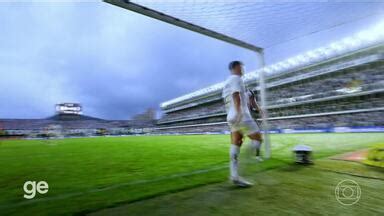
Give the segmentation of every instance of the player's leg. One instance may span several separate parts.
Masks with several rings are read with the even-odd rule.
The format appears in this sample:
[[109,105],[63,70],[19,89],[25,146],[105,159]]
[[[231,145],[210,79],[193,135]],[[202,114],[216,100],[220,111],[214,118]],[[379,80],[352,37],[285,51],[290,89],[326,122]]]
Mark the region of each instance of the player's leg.
[[256,154],[256,158],[258,161],[262,161],[262,160],[260,156],[260,152],[262,140],[262,134],[260,133],[260,129],[255,121],[251,120],[246,123],[246,126],[248,131],[247,136],[250,138],[251,142],[251,147],[252,151]]
[[243,138],[243,136],[241,132],[239,131],[233,131],[235,132],[231,132],[231,145],[229,155],[230,153],[230,178],[232,179],[236,179],[239,177],[238,170],[238,159],[240,152],[240,148],[242,144]]
[[239,176],[238,169],[238,160],[240,152],[240,148],[242,144],[243,140],[243,133],[239,131],[235,131],[231,133],[231,139],[230,158],[230,178],[234,184],[240,187],[249,187],[253,184],[249,182]]
[[253,132],[255,133],[248,134],[249,139],[250,137],[251,143],[251,148],[255,151],[256,157],[256,159],[260,161],[262,160],[261,157],[260,152],[262,141],[262,136],[260,132]]

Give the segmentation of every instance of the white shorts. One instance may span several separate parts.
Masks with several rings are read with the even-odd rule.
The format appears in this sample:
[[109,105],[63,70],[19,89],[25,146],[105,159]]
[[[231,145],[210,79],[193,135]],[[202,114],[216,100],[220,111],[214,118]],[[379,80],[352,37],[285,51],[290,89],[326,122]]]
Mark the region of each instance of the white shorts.
[[228,124],[230,128],[231,132],[240,132],[246,135],[254,134],[255,133],[260,132],[260,128],[259,127],[254,120],[247,120],[234,124],[228,123]]

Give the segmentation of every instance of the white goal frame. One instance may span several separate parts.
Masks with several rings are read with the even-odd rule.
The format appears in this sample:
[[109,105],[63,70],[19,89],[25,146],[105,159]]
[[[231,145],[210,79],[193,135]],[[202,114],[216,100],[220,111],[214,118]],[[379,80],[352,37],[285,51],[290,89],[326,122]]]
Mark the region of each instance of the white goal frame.
[[[260,47],[245,42],[240,40],[215,31],[202,27],[194,24],[160,12],[147,7],[142,6],[138,4],[131,2],[128,0],[105,0],[103,1],[111,4],[158,20],[183,28],[187,29],[191,31],[199,33],[215,39],[227,42],[236,46],[250,50],[256,53],[256,57],[262,68],[266,67],[265,66],[264,49]],[[268,116],[267,106],[266,101],[267,95],[265,79],[265,70],[260,70],[259,78],[260,96],[260,104],[262,111],[262,128],[264,135],[265,157],[267,159],[271,157],[271,145],[269,133]]]

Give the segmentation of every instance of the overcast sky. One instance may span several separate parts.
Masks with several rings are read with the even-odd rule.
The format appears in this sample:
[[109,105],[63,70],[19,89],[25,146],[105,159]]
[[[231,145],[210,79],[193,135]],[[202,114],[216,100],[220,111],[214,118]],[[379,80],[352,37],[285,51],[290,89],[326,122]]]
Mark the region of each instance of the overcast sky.
[[[54,114],[54,104],[62,102],[78,102],[83,105],[84,114],[107,119],[127,119],[149,107],[159,109],[159,103],[224,80],[228,74],[227,65],[230,60],[239,59],[245,62],[249,71],[258,67],[254,53],[216,40],[139,15],[105,3],[74,3],[66,2],[53,4],[45,3],[0,3],[0,118],[44,118]],[[312,48],[308,44],[310,40],[306,39],[300,46],[291,45],[281,49],[277,47],[271,48],[272,55],[267,55],[267,63],[276,61],[295,53]],[[332,37],[337,38],[347,33],[343,30],[343,34],[335,32]],[[321,34],[317,37],[322,38]]]

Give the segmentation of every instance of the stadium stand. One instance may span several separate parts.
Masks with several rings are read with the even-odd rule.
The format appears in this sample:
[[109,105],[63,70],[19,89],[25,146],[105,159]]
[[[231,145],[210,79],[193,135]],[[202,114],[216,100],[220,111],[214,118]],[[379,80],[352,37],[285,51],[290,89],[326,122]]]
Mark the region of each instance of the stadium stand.
[[[267,107],[269,115],[269,123],[271,132],[279,132],[288,130],[348,127],[384,127],[384,66],[384,43],[377,43],[354,50],[346,49],[337,55],[333,54],[326,58],[322,57],[316,58],[305,55],[296,59],[307,57],[311,60],[296,67],[285,67],[287,60],[268,66],[262,70],[275,70],[266,74],[267,100]],[[29,137],[72,136],[116,135],[143,134],[147,133],[160,134],[228,133],[225,110],[221,92],[222,82],[217,84],[165,102],[160,105],[163,115],[159,120],[155,121],[155,111],[150,109],[143,113],[136,116],[131,120],[105,120],[89,116],[83,115],[81,105],[76,103],[64,103],[56,105],[56,114],[46,119],[0,119],[1,131],[1,136]],[[259,94],[257,71],[245,75],[244,78],[247,88]],[[260,124],[260,120],[256,114],[255,118]]]
[[[347,49],[345,52],[334,55],[330,58],[320,58],[303,67],[291,68],[274,73],[267,73],[266,79],[268,96],[267,101],[267,107],[269,114],[270,130],[309,128],[350,127],[377,126],[384,126],[384,121],[382,117],[384,113],[384,44],[375,44],[369,47],[352,51]],[[223,101],[221,97],[221,82],[212,86],[165,102],[161,106],[164,114],[158,122],[152,133],[225,133],[229,131],[225,121],[225,113]],[[244,80],[248,88],[258,93],[259,89],[257,75],[245,75]]]

